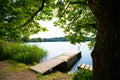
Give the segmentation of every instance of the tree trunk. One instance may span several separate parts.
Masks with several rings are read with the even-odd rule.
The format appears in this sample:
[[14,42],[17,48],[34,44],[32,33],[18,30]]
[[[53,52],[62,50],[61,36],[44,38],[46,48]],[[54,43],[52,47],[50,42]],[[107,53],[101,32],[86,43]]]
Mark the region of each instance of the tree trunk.
[[98,32],[96,39],[96,43],[94,49],[92,53],[93,63],[93,80],[120,80],[120,28],[119,30],[120,24],[120,10],[119,5],[120,5],[118,1],[120,0],[89,0],[89,5],[96,19]]

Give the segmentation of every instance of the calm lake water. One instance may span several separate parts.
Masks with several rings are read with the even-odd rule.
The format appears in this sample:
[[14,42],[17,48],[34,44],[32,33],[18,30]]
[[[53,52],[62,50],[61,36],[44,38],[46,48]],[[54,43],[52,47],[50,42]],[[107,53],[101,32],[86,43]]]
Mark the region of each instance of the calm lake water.
[[43,61],[46,61],[51,59],[57,56],[67,52],[74,51],[81,51],[82,55],[81,53],[82,57],[80,59],[79,61],[78,59],[78,61],[69,72],[73,72],[77,71],[77,66],[82,63],[89,64],[87,65],[92,65],[91,51],[93,50],[89,50],[88,45],[87,47],[88,42],[74,45],[69,42],[31,42],[26,44],[35,45],[39,47],[43,48],[48,51],[48,53],[47,57],[44,58]]

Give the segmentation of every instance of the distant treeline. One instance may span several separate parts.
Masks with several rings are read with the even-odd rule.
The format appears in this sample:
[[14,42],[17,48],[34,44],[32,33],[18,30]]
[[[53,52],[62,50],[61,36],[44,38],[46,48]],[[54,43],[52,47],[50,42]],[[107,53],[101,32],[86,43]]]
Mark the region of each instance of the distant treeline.
[[53,38],[34,38],[30,39],[30,42],[52,42],[65,41],[69,41],[64,37],[57,37]]
[[34,38],[30,39],[26,38],[23,38],[22,41],[27,42],[60,42],[61,40],[61,42],[65,41],[63,42],[68,41],[65,37],[55,37],[53,38]]
[[[27,42],[63,42],[68,41],[68,39],[64,37],[56,37],[52,38],[35,38],[29,39],[23,38],[22,41]],[[91,41],[93,39],[89,37],[88,38],[87,36],[83,42],[87,41]]]

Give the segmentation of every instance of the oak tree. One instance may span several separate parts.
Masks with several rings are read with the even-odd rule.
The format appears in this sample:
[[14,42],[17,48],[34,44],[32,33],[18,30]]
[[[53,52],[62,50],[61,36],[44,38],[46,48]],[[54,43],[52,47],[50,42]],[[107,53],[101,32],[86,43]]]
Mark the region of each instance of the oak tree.
[[[120,79],[120,46],[119,48],[120,42],[120,23],[119,18],[120,20],[120,15],[119,0],[114,0],[116,1],[110,0],[58,0],[58,4],[57,2],[58,7],[57,10],[59,19],[56,23],[55,21],[55,25],[60,25],[64,30],[67,35],[68,33],[68,39],[73,43],[83,41],[81,40],[85,37],[83,36],[90,36],[94,38],[95,37],[96,42],[94,46],[94,48],[91,55],[92,55],[93,63],[93,80],[111,80]],[[96,35],[93,34],[95,33]]]

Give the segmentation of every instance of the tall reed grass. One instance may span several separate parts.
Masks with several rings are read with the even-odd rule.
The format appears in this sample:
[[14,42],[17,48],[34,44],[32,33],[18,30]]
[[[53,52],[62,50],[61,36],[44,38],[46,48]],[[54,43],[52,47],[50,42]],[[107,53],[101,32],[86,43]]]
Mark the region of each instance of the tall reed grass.
[[5,42],[1,41],[0,44],[0,57],[1,61],[3,59],[10,59],[15,61],[20,62],[27,64],[31,64],[40,62],[41,59],[47,55],[47,51],[41,48],[39,48],[36,46],[21,44],[17,43]]

